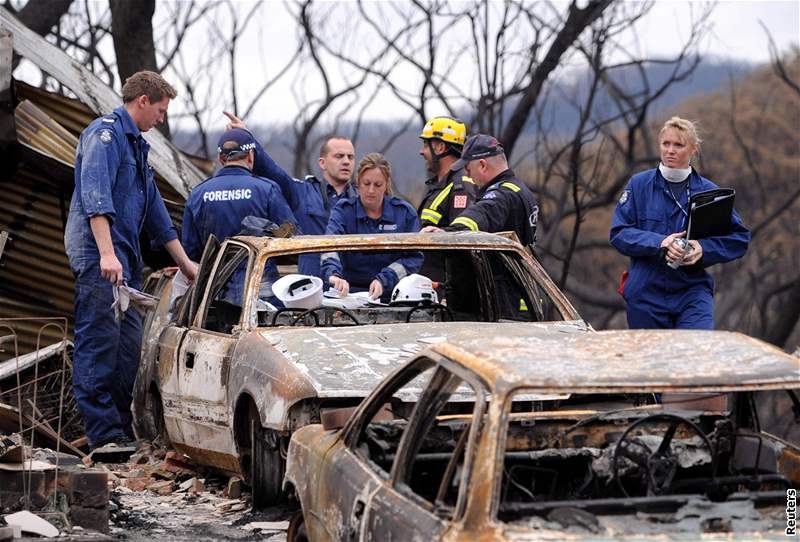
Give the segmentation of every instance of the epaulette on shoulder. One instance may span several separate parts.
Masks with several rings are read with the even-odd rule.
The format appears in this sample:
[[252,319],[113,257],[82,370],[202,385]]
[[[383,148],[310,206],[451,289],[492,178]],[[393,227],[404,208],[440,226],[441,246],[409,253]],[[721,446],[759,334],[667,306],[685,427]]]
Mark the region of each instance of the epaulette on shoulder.
[[468,176],[464,175],[461,177],[461,181],[466,183],[473,184],[474,184],[474,182],[472,178]]

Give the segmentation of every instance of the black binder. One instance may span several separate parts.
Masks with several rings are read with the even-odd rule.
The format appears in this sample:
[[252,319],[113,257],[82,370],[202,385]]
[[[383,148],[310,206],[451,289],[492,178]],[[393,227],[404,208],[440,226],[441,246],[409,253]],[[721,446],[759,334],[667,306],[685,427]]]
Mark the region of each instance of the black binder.
[[687,239],[700,239],[709,237],[720,236],[730,233],[735,194],[735,190],[731,188],[718,188],[697,193],[690,196],[688,204],[689,208],[689,217],[687,227]]

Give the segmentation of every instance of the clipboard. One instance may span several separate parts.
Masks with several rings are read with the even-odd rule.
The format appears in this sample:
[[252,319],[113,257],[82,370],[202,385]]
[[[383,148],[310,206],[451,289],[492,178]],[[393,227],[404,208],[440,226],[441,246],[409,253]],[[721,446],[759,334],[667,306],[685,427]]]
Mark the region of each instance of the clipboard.
[[735,190],[731,188],[718,188],[697,193],[690,196],[688,204],[689,208],[689,215],[687,227],[687,239],[700,239],[729,234],[731,229],[731,219],[734,206]]

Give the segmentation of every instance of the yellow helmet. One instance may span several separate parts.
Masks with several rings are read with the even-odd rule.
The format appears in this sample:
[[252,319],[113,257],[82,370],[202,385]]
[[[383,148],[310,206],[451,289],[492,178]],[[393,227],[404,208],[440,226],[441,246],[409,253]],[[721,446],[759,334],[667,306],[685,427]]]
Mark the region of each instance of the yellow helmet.
[[458,120],[450,117],[441,116],[432,118],[426,123],[419,137],[423,139],[439,139],[447,143],[464,146],[466,138],[466,128],[465,124]]

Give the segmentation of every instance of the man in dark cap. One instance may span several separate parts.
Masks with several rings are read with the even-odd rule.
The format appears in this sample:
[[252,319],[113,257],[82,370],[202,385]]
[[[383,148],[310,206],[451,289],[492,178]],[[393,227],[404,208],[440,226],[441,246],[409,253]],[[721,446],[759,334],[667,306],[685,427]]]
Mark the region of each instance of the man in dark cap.
[[[467,139],[460,159],[450,169],[465,168],[467,174],[479,188],[478,200],[455,218],[445,230],[450,231],[468,230],[490,232],[514,231],[523,245],[534,246],[536,239],[536,231],[539,207],[534,195],[526,185],[518,179],[508,165],[503,148],[494,137],[482,134],[476,134]],[[427,232],[443,231],[435,226],[427,226],[421,230]]]
[[202,182],[193,189],[186,204],[183,221],[182,243],[191,259],[198,261],[209,235],[213,234],[220,240],[238,234],[242,229],[242,220],[249,215],[268,219],[279,225],[287,221],[297,223],[277,184],[270,180],[257,177],[252,174],[256,144],[251,134],[244,129],[234,128],[223,133],[218,144],[218,160],[222,167],[214,176]]

